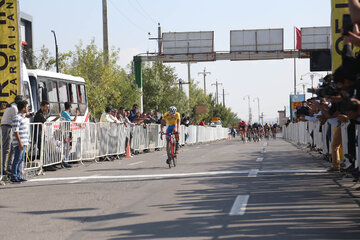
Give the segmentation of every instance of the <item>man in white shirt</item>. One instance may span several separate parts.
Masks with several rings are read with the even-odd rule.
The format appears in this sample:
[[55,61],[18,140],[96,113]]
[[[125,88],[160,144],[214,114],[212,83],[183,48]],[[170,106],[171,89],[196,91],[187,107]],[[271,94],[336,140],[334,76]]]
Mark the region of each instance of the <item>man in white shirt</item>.
[[100,122],[110,122],[114,123],[115,121],[109,116],[111,116],[110,111],[111,113],[112,108],[111,106],[107,106],[104,113],[101,115]]
[[11,104],[10,107],[6,108],[6,109],[1,120],[1,124],[2,144],[2,157],[3,161],[1,166],[4,171],[6,171],[10,172],[11,170],[12,161],[14,153],[11,150],[11,146],[13,138],[12,129],[12,125],[13,119],[17,114],[18,112],[17,103],[26,99],[21,95],[17,95],[14,100],[14,103]]

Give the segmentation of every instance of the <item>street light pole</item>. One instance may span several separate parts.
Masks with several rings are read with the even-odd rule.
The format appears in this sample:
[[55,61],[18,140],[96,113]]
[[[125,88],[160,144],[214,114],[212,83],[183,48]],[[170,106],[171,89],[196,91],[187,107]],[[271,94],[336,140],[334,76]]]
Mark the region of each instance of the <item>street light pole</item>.
[[56,53],[56,72],[59,72],[58,57],[58,46],[57,41],[56,34],[54,30],[51,30],[52,34],[53,33],[55,41]]

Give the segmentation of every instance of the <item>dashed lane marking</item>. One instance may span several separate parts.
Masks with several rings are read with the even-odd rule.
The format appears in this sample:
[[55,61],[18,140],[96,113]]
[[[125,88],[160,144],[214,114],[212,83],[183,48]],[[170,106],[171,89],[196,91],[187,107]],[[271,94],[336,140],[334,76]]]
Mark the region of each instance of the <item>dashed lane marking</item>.
[[254,169],[250,170],[250,171],[248,175],[248,177],[257,177],[257,175],[259,171],[259,169]]
[[128,166],[130,166],[140,164],[144,162],[145,161],[141,161],[137,162],[128,164]]
[[264,158],[257,158],[256,162],[262,162]]
[[247,204],[249,199],[249,195],[238,195],[235,200],[231,210],[229,214],[230,216],[243,215],[245,214]]
[[163,174],[141,175],[126,175],[92,176],[69,177],[51,178],[37,178],[28,180],[28,182],[35,182],[58,181],[85,180],[108,179],[151,179],[172,178],[193,177],[200,176],[198,177],[214,176],[235,175],[250,174],[250,173],[254,174],[256,170],[256,174],[269,173],[326,173],[326,169],[313,169],[308,170],[304,169],[294,170],[263,170],[253,169],[254,170],[232,171],[217,171],[203,172],[183,173]]

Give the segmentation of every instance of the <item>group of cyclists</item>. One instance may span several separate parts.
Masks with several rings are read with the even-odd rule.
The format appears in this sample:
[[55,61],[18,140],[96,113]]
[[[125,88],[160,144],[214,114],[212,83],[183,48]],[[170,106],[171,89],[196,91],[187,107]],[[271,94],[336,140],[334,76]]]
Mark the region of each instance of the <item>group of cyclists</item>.
[[266,138],[264,139],[276,138],[276,134],[278,130],[279,127],[276,122],[275,124],[270,124],[266,123],[263,127],[260,123],[246,124],[246,121],[242,121],[238,124],[238,128],[234,130],[233,136],[235,134],[239,135],[244,142],[248,141],[252,141],[256,142],[262,140],[260,139]]

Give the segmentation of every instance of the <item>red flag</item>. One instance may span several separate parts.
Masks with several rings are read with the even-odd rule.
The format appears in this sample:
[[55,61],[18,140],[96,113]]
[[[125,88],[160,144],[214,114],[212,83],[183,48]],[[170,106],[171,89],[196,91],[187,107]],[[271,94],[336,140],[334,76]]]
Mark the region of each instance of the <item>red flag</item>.
[[296,30],[296,49],[300,50],[301,48],[301,29],[300,31],[297,27]]

